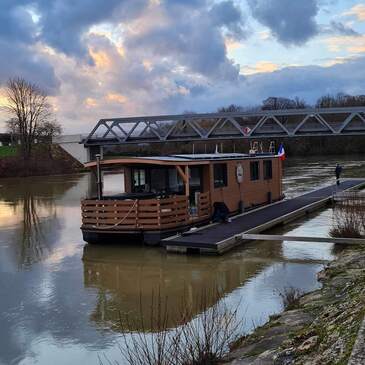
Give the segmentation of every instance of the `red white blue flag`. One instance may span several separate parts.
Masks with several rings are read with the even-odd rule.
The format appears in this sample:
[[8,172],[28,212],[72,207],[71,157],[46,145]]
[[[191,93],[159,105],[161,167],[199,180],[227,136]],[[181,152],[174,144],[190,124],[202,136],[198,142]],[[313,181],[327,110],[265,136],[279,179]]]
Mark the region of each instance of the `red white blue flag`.
[[283,144],[280,144],[278,152],[278,156],[280,159],[280,160],[284,161],[286,157],[285,154],[285,152]]

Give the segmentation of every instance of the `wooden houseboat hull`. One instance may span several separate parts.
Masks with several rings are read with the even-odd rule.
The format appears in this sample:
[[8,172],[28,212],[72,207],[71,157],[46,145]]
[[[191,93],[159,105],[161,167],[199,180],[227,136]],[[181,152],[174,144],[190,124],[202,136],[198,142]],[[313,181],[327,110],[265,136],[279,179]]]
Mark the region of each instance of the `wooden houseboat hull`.
[[92,244],[116,244],[139,243],[143,243],[150,246],[158,246],[161,240],[168,237],[181,233],[188,231],[190,229],[190,225],[185,227],[180,227],[175,229],[157,230],[153,230],[149,231],[145,230],[139,231],[115,231],[101,232],[97,230],[90,230],[82,229],[83,239],[85,241]]
[[[212,220],[237,214],[244,210],[274,202],[282,199],[282,188],[281,184],[282,172],[280,158],[271,154],[252,155],[232,154],[218,154],[216,155],[187,155],[163,157],[127,158],[101,161],[102,166],[123,168],[125,193],[111,197],[103,196],[101,190],[98,198],[85,199],[81,202],[83,239],[90,243],[105,243],[109,242],[126,243],[134,241],[141,241],[149,245],[158,245],[162,239],[188,230],[192,227],[205,224]],[[91,162],[86,167],[97,168],[97,163]],[[215,214],[223,207],[226,211],[223,215]]]

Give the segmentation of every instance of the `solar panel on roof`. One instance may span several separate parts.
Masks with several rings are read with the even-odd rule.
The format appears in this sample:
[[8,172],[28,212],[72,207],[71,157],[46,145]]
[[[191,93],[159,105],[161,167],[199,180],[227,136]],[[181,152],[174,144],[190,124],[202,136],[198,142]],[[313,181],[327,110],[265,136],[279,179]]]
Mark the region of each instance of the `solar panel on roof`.
[[213,153],[211,154],[187,154],[171,155],[174,157],[187,159],[192,160],[208,160],[219,159],[236,158],[240,158],[247,157],[250,155],[238,153]]
[[186,158],[178,156],[174,156],[174,155],[172,156],[148,156],[140,157],[141,159],[152,160],[170,161],[185,161],[186,159]]

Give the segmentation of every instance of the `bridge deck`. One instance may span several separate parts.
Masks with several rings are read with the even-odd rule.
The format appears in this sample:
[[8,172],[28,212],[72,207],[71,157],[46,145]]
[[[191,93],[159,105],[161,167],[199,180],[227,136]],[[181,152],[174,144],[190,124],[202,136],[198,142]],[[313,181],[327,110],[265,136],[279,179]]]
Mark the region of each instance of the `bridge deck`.
[[319,189],[292,199],[286,200],[234,217],[231,223],[227,223],[213,224],[183,235],[171,237],[163,240],[163,244],[169,251],[186,252],[198,250],[202,253],[222,253],[241,243],[243,241],[236,238],[237,235],[244,233],[258,233],[268,229],[278,224],[287,222],[319,208],[327,203],[332,197],[334,193],[351,189],[361,186],[365,184],[365,179],[350,179],[342,182],[340,186],[333,185]]

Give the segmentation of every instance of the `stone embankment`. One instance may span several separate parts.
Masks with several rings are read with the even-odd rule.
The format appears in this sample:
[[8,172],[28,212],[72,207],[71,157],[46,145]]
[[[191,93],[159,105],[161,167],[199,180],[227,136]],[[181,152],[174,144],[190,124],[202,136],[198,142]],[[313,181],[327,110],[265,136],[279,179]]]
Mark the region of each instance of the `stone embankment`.
[[252,334],[239,340],[225,360],[224,364],[239,365],[253,364],[257,365],[276,364],[304,364],[308,365],[339,364],[347,364],[356,365],[365,364],[365,253],[365,249],[347,249],[339,253],[339,258],[330,264],[318,274],[318,278],[323,284],[322,288],[301,297],[295,309],[287,310],[281,314],[273,316],[267,324],[259,328]]

